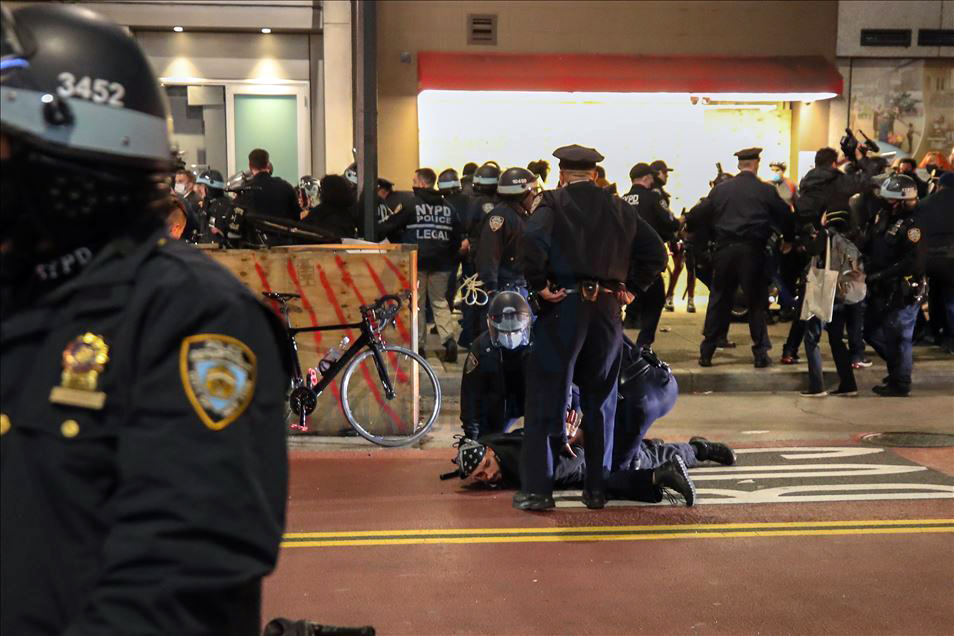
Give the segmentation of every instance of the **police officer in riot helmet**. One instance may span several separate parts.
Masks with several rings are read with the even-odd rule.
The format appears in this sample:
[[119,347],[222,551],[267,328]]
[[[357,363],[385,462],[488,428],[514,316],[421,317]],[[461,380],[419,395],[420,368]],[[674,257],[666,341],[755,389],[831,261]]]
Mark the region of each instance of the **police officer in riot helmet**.
[[513,505],[522,510],[543,510],[553,507],[553,438],[564,435],[565,407],[572,383],[579,385],[586,442],[586,476],[583,498],[589,508],[603,508],[606,500],[605,480],[611,465],[614,418],[622,341],[621,306],[632,301],[631,288],[646,289],[665,267],[668,258],[661,240],[627,203],[595,185],[596,167],[603,156],[593,149],[575,145],[558,148],[553,154],[560,162],[560,189],[545,192],[538,207],[527,221],[520,247],[523,273],[541,308],[533,329],[533,344],[528,362],[525,439],[521,452],[521,490],[514,496]]
[[232,211],[231,201],[225,194],[225,183],[221,173],[215,170],[210,169],[200,173],[196,180],[196,189],[199,196],[197,207],[200,220],[200,231],[196,237],[196,242],[207,243],[224,239],[224,230]]
[[689,231],[703,230],[709,233],[715,244],[713,256],[713,277],[704,326],[704,339],[700,346],[699,366],[710,366],[719,340],[725,337],[737,288],[741,285],[748,309],[748,318],[755,368],[764,368],[771,364],[767,351],[772,347],[767,330],[765,313],[769,276],[766,271],[766,247],[773,232],[779,232],[790,241],[794,234],[795,225],[789,206],[780,198],[775,187],[761,181],[757,175],[762,148],[748,148],[735,153],[739,161],[739,174],[713,188],[709,195],[699,203],[695,212],[687,222]]
[[500,201],[493,209],[483,224],[477,245],[476,264],[479,277],[488,292],[507,290],[517,291],[527,294],[526,281],[517,261],[519,245],[523,232],[525,221],[531,213],[539,196],[539,185],[536,175],[524,168],[512,167],[501,173],[496,192]]
[[465,362],[461,386],[461,420],[464,435],[474,440],[483,435],[507,430],[524,414],[525,390],[525,368],[530,340],[531,310],[525,298],[516,292],[506,291],[497,294],[489,304],[487,315],[487,329],[473,342]]
[[0,158],[2,162],[0,352],[0,499],[0,632],[7,634],[258,634],[261,580],[275,565],[284,524],[287,475],[283,403],[289,375],[279,353],[284,345],[276,318],[233,276],[195,249],[165,235],[172,167],[166,99],[145,55],[125,29],[84,8],[44,2],[9,11],[1,6],[0,89]]
[[[479,167],[474,173],[472,183],[474,194],[464,213],[460,217],[461,224],[465,239],[463,247],[464,257],[462,264],[462,273],[465,278],[476,274],[476,258],[479,240],[484,222],[498,202],[497,195],[497,184],[501,173],[497,162],[489,161]],[[462,313],[462,329],[458,341],[461,346],[468,347],[473,340],[483,329],[480,309],[465,304]]]
[[893,175],[882,183],[879,194],[883,202],[871,225],[863,250],[867,260],[868,305],[865,315],[864,338],[887,363],[888,374],[880,385],[874,387],[872,391],[881,396],[905,397],[910,393],[913,362],[912,355],[912,340],[919,306],[926,292],[924,273],[925,259],[921,232],[914,215],[918,194],[917,184],[907,175]]

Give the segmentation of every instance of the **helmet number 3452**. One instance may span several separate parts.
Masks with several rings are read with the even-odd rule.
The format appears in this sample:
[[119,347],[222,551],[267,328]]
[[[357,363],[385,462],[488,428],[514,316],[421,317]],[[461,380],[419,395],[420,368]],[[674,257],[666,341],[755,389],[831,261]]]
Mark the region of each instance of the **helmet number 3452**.
[[118,107],[124,107],[125,88],[122,84],[104,79],[94,79],[88,76],[83,76],[77,81],[75,75],[69,72],[61,72],[58,77],[60,84],[57,89],[58,94],[63,98],[76,97],[97,103]]

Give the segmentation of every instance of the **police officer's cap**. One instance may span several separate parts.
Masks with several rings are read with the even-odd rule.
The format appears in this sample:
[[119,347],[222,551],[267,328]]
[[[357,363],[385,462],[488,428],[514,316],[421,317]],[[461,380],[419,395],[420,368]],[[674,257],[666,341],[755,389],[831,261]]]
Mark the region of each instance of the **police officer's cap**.
[[739,161],[750,160],[759,160],[763,148],[753,147],[749,148],[743,149],[734,153]]
[[462,187],[457,171],[453,169],[446,169],[439,174],[437,185],[439,191],[451,191],[459,189]]
[[664,160],[654,160],[649,166],[654,173],[658,173],[662,171],[671,172],[675,170],[667,166]]
[[196,179],[196,184],[203,184],[210,187],[225,190],[225,184],[224,179],[220,172],[214,169],[210,169],[202,172]]
[[567,146],[564,146],[557,149],[553,152],[553,156],[559,160],[559,168],[567,170],[591,170],[595,169],[597,163],[604,160],[604,156],[594,149],[575,144]]
[[644,162],[641,162],[634,165],[629,172],[629,176],[631,180],[638,179],[648,175],[653,174],[654,171],[650,165]]

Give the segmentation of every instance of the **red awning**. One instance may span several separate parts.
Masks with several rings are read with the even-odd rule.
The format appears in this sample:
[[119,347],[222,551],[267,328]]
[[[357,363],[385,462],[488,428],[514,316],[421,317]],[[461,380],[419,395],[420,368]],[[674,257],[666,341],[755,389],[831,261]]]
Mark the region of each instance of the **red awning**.
[[419,90],[433,89],[454,90],[501,90],[576,92],[654,92],[701,93],[842,93],[843,78],[832,63],[820,56],[762,57],[666,56],[643,56],[588,54],[533,54],[421,52],[418,57]]

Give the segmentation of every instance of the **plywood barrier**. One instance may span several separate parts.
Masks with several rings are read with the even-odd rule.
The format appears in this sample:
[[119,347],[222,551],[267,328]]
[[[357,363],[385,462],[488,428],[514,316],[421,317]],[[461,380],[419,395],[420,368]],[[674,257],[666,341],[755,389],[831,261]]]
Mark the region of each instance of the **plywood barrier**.
[[[402,309],[394,326],[384,332],[385,342],[417,350],[417,315],[409,308],[416,307],[417,297],[416,247],[407,245],[322,245],[269,248],[262,250],[207,250],[207,254],[228,269],[258,296],[264,291],[300,293],[302,299],[290,301],[289,319],[293,327],[301,327],[361,322],[360,306],[372,303],[381,296],[409,289],[413,294],[411,304]],[[352,387],[387,414],[389,428],[400,428],[415,420],[416,391],[398,391],[398,398],[385,402],[373,363],[363,364],[352,380]],[[340,406],[343,370],[319,398],[317,408],[309,420],[309,432],[334,435],[349,427]],[[302,333],[297,336],[300,361],[303,369],[315,367],[328,350],[347,336],[354,342],[360,334],[357,329]],[[277,312],[279,304],[269,301]]]

